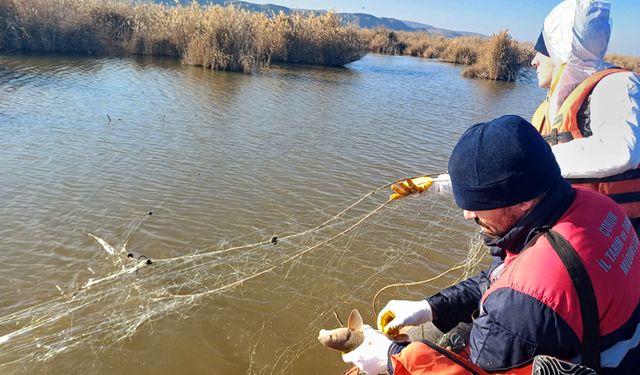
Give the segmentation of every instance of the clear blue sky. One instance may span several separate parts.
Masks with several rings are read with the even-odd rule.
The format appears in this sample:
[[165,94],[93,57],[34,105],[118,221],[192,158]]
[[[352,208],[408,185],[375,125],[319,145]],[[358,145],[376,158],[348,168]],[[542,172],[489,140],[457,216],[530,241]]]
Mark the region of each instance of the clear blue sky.
[[[423,23],[446,29],[475,32],[489,35],[500,30],[508,29],[514,38],[521,41],[535,41],[542,27],[544,18],[548,13],[561,0],[454,0],[450,1],[436,0],[339,0],[324,1],[310,0],[282,0],[258,1],[246,0],[250,2],[264,4],[269,3],[294,8],[334,10],[338,12],[365,13],[380,17],[387,17]],[[612,6],[613,31],[608,52],[640,56],[640,0],[611,0]]]

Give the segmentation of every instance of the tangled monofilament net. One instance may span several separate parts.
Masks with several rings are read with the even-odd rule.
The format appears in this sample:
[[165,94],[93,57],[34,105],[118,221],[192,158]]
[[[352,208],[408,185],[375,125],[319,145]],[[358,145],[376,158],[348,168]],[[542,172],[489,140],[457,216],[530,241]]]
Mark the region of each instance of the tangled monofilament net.
[[[282,273],[282,283],[294,283],[298,277],[291,270],[297,267],[303,275],[317,278],[321,274],[331,274],[345,281],[344,294],[325,304],[319,304],[317,318],[309,323],[309,331],[297,339],[298,344],[277,350],[271,369],[286,368],[307,343],[315,339],[315,329],[324,322],[333,305],[347,305],[355,298],[372,299],[376,291],[393,280],[413,281],[404,279],[397,269],[420,268],[430,265],[423,275],[432,276],[444,270],[457,270],[455,277],[462,278],[474,271],[483,256],[480,246],[474,245],[452,256],[433,261],[434,250],[441,252],[454,236],[468,243],[472,239],[451,202],[432,192],[398,201],[387,202],[387,184],[372,191],[315,227],[298,232],[269,237],[260,242],[223,248],[219,246],[193,251],[179,256],[157,259],[129,253],[126,240],[122,246],[114,248],[95,234],[88,233],[108,254],[109,264],[92,278],[85,280],[74,290],[60,289],[60,296],[32,305],[18,307],[0,317],[0,349],[3,360],[0,365],[45,361],[89,344],[99,350],[130,337],[143,326],[167,315],[185,313],[213,296],[231,292],[236,288],[278,270]],[[360,272],[341,276],[345,271],[342,265],[350,254],[355,254]],[[266,371],[253,359],[249,359],[249,372]],[[324,266],[319,271],[317,259],[321,255]],[[140,220],[133,232],[142,225]],[[401,283],[395,287],[408,286]]]

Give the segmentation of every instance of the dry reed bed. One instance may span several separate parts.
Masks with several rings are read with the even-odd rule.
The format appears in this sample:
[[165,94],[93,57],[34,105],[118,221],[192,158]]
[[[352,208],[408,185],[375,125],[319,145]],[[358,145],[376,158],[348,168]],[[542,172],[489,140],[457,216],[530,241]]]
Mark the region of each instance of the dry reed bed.
[[[2,0],[0,4],[0,50],[87,53],[117,55],[129,54],[175,56],[184,63],[214,69],[246,72],[265,67],[272,62],[341,66],[359,59],[368,51],[392,55],[407,55],[429,58],[437,58],[445,62],[468,65],[463,74],[469,77],[511,81],[516,79],[520,70],[528,66],[535,53],[531,44],[514,41],[507,31],[501,31],[490,37],[468,37],[450,38],[426,33],[410,32],[396,32],[381,28],[371,30],[342,25],[339,17],[332,13],[322,15],[310,14],[277,15],[272,17],[235,8],[218,6],[204,7],[194,4],[190,6],[167,6],[144,3],[135,5],[123,0]],[[640,72],[640,58],[613,54],[607,56],[607,60],[623,68]]]
[[[528,67],[535,54],[532,44],[514,41],[507,31],[501,31],[488,38],[484,37],[467,37],[449,38],[424,32],[396,32],[382,28],[371,30],[361,30],[363,38],[368,41],[368,49],[372,52],[394,55],[408,55],[427,58],[436,58],[442,61],[456,64],[469,65],[462,73],[469,77],[511,81],[516,79],[521,69]],[[611,54],[604,57],[607,61],[622,68],[640,73],[640,57]]]
[[287,16],[283,14],[272,17],[231,7],[211,6],[167,6],[147,3],[137,4],[116,0],[4,0],[0,4],[0,50],[106,54],[135,54],[179,57],[184,63],[214,69],[247,72],[267,66],[272,62],[278,62],[340,66],[361,58],[366,51],[366,45],[356,28],[342,25],[335,14]]
[[640,57],[622,55],[618,54],[610,54],[605,56],[605,60],[621,68],[640,73]]
[[384,29],[363,31],[364,38],[369,41],[369,50],[378,53],[406,55],[429,58],[436,58],[442,61],[470,66],[463,71],[464,75],[469,77],[511,81],[515,80],[521,68],[527,66],[534,54],[532,45],[513,40],[507,31],[500,31],[489,38],[483,37],[472,37],[446,38],[442,36],[427,33],[403,32],[395,32]]

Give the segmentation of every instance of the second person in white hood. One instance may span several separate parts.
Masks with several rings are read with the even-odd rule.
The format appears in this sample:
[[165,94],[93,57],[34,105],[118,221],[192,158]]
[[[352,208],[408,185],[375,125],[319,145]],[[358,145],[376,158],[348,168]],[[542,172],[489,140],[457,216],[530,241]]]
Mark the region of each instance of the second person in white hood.
[[532,62],[537,71],[540,86],[549,88],[548,96],[537,110],[532,122],[551,144],[553,152],[561,168],[562,175],[571,182],[607,194],[621,205],[636,227],[636,232],[640,226],[640,121],[640,80],[637,75],[627,71],[613,70],[614,66],[604,61],[611,32],[610,5],[609,1],[587,0],[566,0],[555,7],[545,19],[542,33],[536,44],[537,53]]

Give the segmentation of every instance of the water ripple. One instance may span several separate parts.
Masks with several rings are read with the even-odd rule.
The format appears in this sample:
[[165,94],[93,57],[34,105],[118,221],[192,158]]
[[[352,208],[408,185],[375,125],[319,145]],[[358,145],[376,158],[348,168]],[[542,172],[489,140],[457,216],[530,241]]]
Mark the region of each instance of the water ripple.
[[[95,59],[82,57],[0,56],[0,175],[2,259],[3,295],[0,308],[10,310],[58,295],[57,287],[72,289],[109,266],[107,255],[86,233],[92,233],[118,247],[128,240],[129,248],[153,258],[171,257],[196,251],[255,242],[311,228],[339,212],[361,195],[396,178],[446,169],[448,156],[459,135],[474,122],[506,113],[528,114],[544,94],[535,85],[482,82],[461,78],[459,67],[421,59],[370,55],[342,70],[281,66],[254,75],[214,72],[162,59]],[[200,320],[178,322],[166,318],[155,329],[161,340],[142,335],[98,360],[91,360],[91,347],[75,358],[66,357],[49,365],[50,373],[93,362],[92,373],[135,373],[136,352],[159,359],[154,373],[169,374],[175,365],[195,362],[163,345],[173,337],[200,358],[213,358],[230,373],[242,373],[249,360],[246,353],[260,339],[273,349],[294,344],[276,331],[291,332],[294,340],[318,321],[318,314],[331,311],[331,299],[348,287],[350,305],[366,303],[375,288],[399,278],[416,280],[441,271],[452,264],[452,255],[462,259],[466,248],[473,228],[462,221],[450,198],[431,199],[406,201],[339,241],[206,306]],[[305,369],[307,361],[340,366],[318,353],[302,352],[292,367]],[[284,247],[271,247],[256,256],[256,261],[275,262],[283,256]],[[271,365],[275,352],[258,347],[255,359],[262,367]],[[226,335],[238,334],[240,347],[226,347],[226,336],[211,330],[215,322]],[[289,312],[288,326],[274,317]],[[194,364],[192,373],[209,373]],[[386,193],[372,198],[385,201]],[[301,249],[313,242],[300,242]]]

